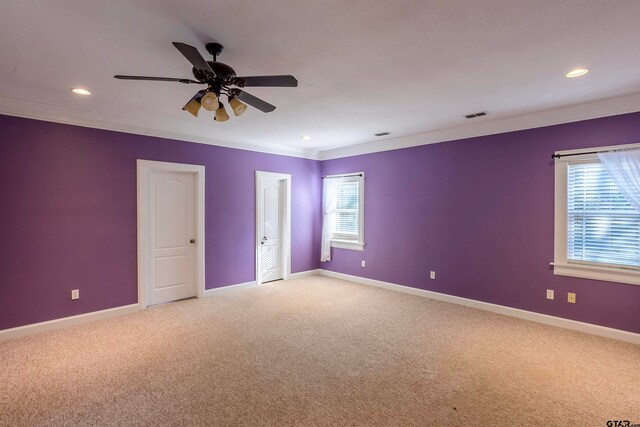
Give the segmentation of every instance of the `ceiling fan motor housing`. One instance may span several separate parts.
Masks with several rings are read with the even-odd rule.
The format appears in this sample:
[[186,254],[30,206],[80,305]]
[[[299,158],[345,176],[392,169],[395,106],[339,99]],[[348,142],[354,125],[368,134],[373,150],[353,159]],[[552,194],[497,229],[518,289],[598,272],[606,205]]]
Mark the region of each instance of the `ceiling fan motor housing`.
[[195,68],[192,68],[192,72],[194,76],[197,80],[209,83],[217,80],[228,81],[232,79],[236,76],[235,70],[231,67],[223,63],[219,62],[207,61],[207,62],[216,75],[214,76],[210,73]]

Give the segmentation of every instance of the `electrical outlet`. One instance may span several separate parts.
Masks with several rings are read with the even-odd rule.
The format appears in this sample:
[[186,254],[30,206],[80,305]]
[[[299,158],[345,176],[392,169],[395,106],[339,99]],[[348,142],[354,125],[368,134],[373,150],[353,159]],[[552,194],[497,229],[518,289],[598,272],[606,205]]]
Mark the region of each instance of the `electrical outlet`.
[[573,293],[569,292],[567,297],[567,301],[570,303],[576,303],[576,293]]
[[363,267],[364,269],[365,265],[365,260],[362,260],[361,263],[361,267]]
[[79,289],[75,289],[71,291],[71,298],[72,300],[76,300],[79,299]]
[[435,279],[436,277],[436,273],[435,271],[431,271],[430,274],[430,279]]
[[546,298],[550,300],[554,300],[554,290],[548,289],[547,288],[546,294]]

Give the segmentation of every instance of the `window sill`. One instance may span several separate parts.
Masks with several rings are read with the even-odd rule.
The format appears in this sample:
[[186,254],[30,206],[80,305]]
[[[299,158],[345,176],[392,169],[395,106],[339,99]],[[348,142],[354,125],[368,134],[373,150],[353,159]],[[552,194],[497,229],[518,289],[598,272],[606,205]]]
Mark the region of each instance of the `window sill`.
[[364,251],[364,243],[355,242],[353,241],[335,240],[331,240],[331,247],[343,249],[355,250],[360,251]]
[[640,285],[640,271],[617,268],[602,267],[590,265],[567,263],[551,263],[554,268],[554,274],[557,275],[575,277],[596,280],[615,282],[634,285]]

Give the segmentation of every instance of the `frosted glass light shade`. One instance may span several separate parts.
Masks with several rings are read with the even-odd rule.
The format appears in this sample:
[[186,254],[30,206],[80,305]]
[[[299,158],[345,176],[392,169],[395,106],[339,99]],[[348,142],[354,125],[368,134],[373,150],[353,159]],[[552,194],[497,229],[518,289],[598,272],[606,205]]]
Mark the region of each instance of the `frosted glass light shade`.
[[229,117],[222,103],[221,104],[220,102],[219,107],[216,111],[215,116],[215,120],[221,122],[228,121]]
[[199,101],[197,99],[193,98],[183,107],[183,109],[191,114],[195,117],[198,117],[198,115],[201,105]]
[[203,108],[209,111],[215,111],[218,107],[218,99],[215,93],[211,92],[208,92],[201,98],[200,103]]
[[236,98],[234,97],[229,99],[229,104],[233,110],[235,116],[239,116],[243,114],[246,110],[247,109],[247,105]]

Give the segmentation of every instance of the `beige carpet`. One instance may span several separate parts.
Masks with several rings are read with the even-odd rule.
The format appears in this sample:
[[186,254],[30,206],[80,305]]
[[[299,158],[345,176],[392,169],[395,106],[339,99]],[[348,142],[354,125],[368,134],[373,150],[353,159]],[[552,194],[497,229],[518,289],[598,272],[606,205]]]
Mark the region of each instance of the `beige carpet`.
[[147,311],[0,343],[0,425],[350,425],[519,426],[523,425],[606,426],[607,419],[627,419],[640,424],[640,347],[409,295],[323,277],[312,277],[295,281],[277,282],[260,287],[233,291],[200,300],[189,300],[153,308]]

